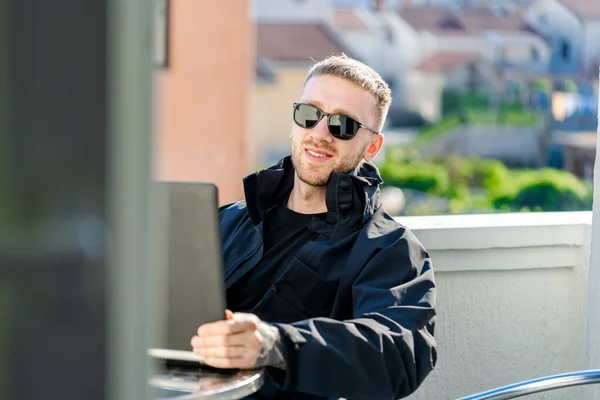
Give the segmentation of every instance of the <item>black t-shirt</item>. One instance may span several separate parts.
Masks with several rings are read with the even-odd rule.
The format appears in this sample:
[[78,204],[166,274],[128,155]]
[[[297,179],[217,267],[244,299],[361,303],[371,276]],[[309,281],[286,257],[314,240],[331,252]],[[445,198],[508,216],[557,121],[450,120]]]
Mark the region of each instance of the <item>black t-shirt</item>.
[[301,214],[291,210],[284,204],[280,204],[268,213],[263,223],[263,239],[264,247],[263,256],[260,263],[227,290],[227,306],[233,311],[249,311],[259,302],[283,271],[286,266],[297,254],[305,244],[316,239],[318,234],[308,228],[313,216],[324,220],[326,213],[318,214]]

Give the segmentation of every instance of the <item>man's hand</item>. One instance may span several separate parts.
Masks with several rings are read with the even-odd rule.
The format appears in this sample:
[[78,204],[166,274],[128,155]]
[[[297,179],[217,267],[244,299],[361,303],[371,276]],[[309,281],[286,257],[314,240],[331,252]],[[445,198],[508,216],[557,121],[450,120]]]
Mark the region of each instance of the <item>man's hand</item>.
[[191,343],[194,353],[203,358],[208,365],[218,368],[231,368],[248,369],[269,366],[285,369],[285,360],[282,353],[283,344],[277,328],[262,321],[254,314],[240,313],[232,313],[228,310],[226,314],[226,320],[205,324],[199,327],[197,335],[192,338]]

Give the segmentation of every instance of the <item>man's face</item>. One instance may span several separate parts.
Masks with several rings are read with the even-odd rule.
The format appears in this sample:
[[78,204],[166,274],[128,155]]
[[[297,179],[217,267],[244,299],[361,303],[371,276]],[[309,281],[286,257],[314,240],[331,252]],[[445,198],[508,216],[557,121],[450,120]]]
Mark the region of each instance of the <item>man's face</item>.
[[[348,173],[357,167],[378,135],[363,128],[360,129],[352,140],[341,140],[333,137],[328,130],[326,115],[316,126],[310,129],[302,128],[294,123],[291,132],[291,155],[297,176],[303,182],[312,186],[322,186],[326,185],[332,173]],[[371,128],[377,128],[377,118],[375,114],[377,102],[375,96],[350,80],[330,75],[322,75],[311,78],[306,84],[299,102],[314,105],[326,113],[335,114],[343,114]]]

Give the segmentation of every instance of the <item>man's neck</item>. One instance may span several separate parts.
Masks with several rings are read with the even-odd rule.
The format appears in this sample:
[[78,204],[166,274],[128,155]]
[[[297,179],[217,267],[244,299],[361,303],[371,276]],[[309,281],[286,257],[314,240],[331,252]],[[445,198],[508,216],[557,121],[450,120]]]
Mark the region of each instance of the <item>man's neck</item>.
[[317,187],[311,186],[301,181],[296,174],[294,181],[294,186],[292,190],[287,203],[287,207],[293,211],[303,214],[315,214],[327,212],[326,199],[326,187]]

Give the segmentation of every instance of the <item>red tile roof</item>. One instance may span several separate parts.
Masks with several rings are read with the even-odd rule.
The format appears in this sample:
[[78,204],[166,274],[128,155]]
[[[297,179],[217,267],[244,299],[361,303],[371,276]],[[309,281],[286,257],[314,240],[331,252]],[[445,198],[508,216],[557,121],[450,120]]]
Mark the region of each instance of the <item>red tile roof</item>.
[[463,64],[471,60],[476,56],[474,53],[464,52],[455,52],[441,51],[434,54],[424,60],[415,67],[418,70],[424,72],[445,72],[455,67]]
[[342,30],[369,30],[369,26],[367,24],[361,16],[356,10],[337,10],[333,13],[332,20],[332,24],[334,28]]
[[450,13],[446,10],[441,8],[434,8],[424,7],[422,8],[404,8],[398,13],[400,17],[416,30],[422,30],[431,31],[439,28],[441,21]]
[[562,3],[580,18],[584,20],[596,19],[600,19],[600,1],[596,0],[561,0]]
[[266,59],[276,61],[294,61],[311,62],[311,59],[319,61],[331,55],[344,53],[351,56],[349,50],[344,47],[327,28],[319,24],[288,24],[266,23],[256,23],[256,46],[258,59]]
[[428,31],[437,35],[472,35],[477,36],[488,30],[513,31],[532,31],[521,15],[517,13],[505,16],[497,15],[488,10],[482,9],[468,9],[453,13],[443,8],[437,7],[424,7],[422,8],[413,8],[405,9],[399,12],[400,17],[402,18],[416,30],[423,31]]
[[478,31],[490,30],[517,31],[525,30],[528,26],[527,24],[521,15],[517,13],[506,16],[498,16],[487,10],[468,10],[459,14],[458,17],[467,30]]

